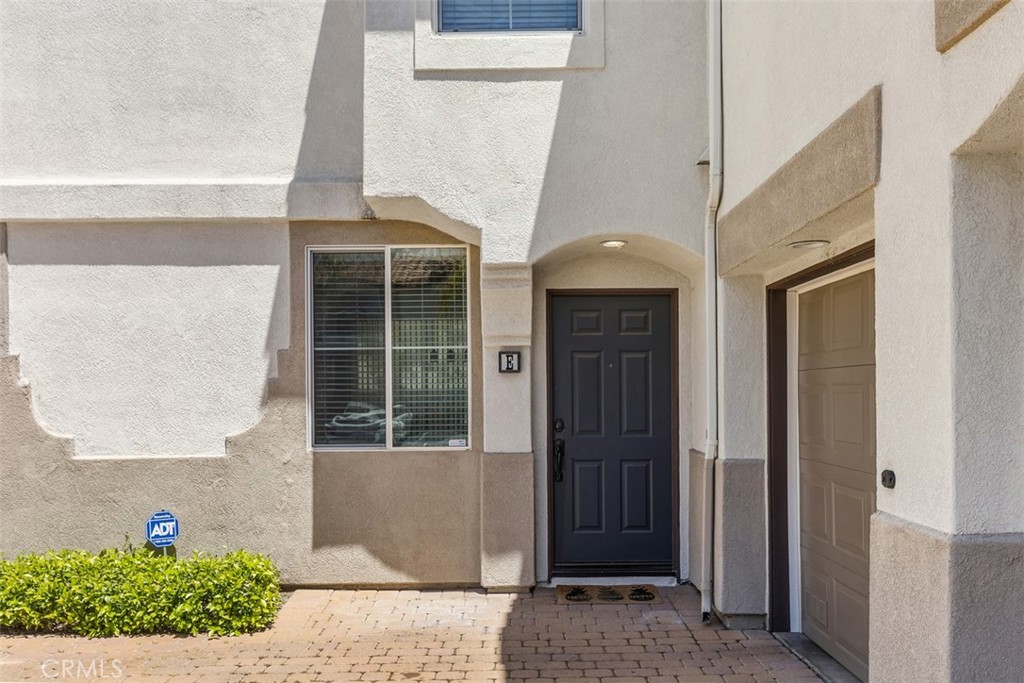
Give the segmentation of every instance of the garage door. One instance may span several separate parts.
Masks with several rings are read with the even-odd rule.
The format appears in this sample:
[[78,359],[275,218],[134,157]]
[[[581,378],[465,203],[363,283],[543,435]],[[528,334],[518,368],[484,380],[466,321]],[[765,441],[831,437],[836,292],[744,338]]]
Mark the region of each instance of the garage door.
[[866,679],[868,667],[869,546],[869,519],[875,508],[875,428],[874,271],[867,271],[799,295],[800,528],[802,623],[804,633],[860,678]]

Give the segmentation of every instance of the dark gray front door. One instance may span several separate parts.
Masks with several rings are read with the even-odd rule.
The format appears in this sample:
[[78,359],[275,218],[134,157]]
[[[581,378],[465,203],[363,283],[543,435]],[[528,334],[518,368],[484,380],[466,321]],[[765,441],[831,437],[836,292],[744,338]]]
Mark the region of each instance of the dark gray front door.
[[672,459],[671,298],[666,295],[558,295],[551,298],[551,359],[552,413],[549,427],[553,481],[553,570],[555,574],[672,573],[672,549]]

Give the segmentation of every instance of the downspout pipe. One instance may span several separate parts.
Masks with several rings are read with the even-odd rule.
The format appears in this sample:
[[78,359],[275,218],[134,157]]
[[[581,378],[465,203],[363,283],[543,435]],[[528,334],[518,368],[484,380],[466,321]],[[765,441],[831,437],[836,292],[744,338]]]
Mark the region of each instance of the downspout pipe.
[[710,620],[713,604],[715,484],[715,469],[719,447],[718,296],[717,217],[723,190],[723,159],[722,24],[722,0],[708,0],[708,62],[709,158],[709,189],[706,214],[704,255],[705,277],[706,378],[707,436],[705,451],[705,468],[703,504],[702,565],[700,588],[703,620]]

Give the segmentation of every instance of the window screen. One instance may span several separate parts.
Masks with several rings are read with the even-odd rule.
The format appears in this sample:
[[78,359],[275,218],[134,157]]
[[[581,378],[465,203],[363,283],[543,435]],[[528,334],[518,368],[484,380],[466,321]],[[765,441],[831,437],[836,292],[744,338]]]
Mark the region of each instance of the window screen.
[[445,32],[470,31],[555,31],[562,30],[577,31],[581,29],[580,16],[581,0],[438,0],[440,31]]
[[312,252],[312,394],[313,444],[317,446],[436,447],[462,447],[468,445],[468,357],[466,249],[456,248],[389,248],[378,251]]

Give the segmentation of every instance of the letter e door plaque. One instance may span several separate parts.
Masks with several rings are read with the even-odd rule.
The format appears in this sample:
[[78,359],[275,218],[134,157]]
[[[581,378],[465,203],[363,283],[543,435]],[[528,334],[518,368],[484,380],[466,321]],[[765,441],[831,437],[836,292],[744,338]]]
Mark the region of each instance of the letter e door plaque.
[[499,351],[499,373],[520,373],[520,351]]

